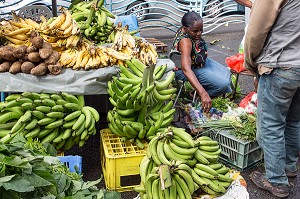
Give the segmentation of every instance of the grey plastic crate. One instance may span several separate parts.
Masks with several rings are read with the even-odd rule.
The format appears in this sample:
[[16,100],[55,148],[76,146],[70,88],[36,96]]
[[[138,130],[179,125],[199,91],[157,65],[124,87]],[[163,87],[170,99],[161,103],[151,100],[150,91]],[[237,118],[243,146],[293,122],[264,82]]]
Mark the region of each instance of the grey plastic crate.
[[219,142],[222,152],[220,156],[220,160],[237,168],[241,170],[244,170],[252,166],[253,166],[263,160],[263,152],[261,148],[258,144],[257,141],[252,142],[239,139],[237,139],[235,135],[229,133],[231,132],[227,131],[221,131],[219,132],[211,132],[210,135],[211,138]]

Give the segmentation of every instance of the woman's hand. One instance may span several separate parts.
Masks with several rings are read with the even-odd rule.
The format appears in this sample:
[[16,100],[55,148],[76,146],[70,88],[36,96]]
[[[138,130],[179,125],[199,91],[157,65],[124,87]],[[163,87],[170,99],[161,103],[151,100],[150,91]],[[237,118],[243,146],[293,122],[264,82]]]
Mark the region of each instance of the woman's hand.
[[202,105],[202,110],[206,113],[208,113],[210,110],[212,106],[212,101],[210,97],[206,91],[204,92],[202,92],[200,96]]

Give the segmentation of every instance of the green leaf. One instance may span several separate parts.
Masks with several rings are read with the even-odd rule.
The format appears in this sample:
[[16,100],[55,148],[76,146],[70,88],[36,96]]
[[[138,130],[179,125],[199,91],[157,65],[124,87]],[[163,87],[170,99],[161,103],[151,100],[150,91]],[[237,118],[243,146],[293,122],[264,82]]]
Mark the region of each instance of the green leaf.
[[5,176],[6,166],[2,164],[0,164],[0,169],[1,167],[0,172],[0,177],[4,177]]
[[24,173],[22,176],[23,178],[29,182],[35,187],[41,187],[54,185],[52,183],[46,180],[38,175],[37,175],[34,173],[28,174]]
[[75,195],[76,192],[82,189],[82,182],[78,181],[72,180],[71,187],[72,194]]
[[52,145],[48,143],[44,143],[43,146],[45,147],[47,154],[51,155],[52,156],[56,156],[57,153],[56,150],[53,145]]
[[1,156],[1,153],[0,155],[0,162],[2,162],[4,164],[9,165],[15,167],[30,169],[31,169],[31,165],[29,164],[27,160],[22,160],[19,156],[13,155],[9,157],[7,156]]
[[83,191],[85,189],[87,189],[100,183],[102,179],[102,178],[99,179],[95,181],[92,181],[84,182],[82,186]]
[[3,187],[1,188],[0,186],[0,198],[3,199],[21,199],[20,194],[14,191],[8,190],[7,192]]
[[104,198],[107,199],[121,199],[121,193],[117,192],[111,192],[109,191],[104,193]]
[[18,192],[29,192],[34,191],[34,187],[28,181],[23,178],[19,176],[16,176],[11,179],[11,180],[7,182],[3,182],[3,185],[2,185],[6,190],[10,190]]
[[65,174],[60,173],[56,173],[54,174],[53,175],[53,176],[57,183],[57,189],[59,194],[65,191],[65,186],[66,188],[68,178],[67,177]]
[[0,183],[4,183],[9,181],[14,177],[17,175],[11,175],[9,176],[1,177],[0,179]]
[[53,177],[50,172],[48,172],[45,168],[41,167],[37,168],[34,168],[33,172],[38,175],[42,178],[48,181],[54,185],[55,186],[50,186],[46,187],[47,190],[54,195],[57,195],[57,185],[56,181]]

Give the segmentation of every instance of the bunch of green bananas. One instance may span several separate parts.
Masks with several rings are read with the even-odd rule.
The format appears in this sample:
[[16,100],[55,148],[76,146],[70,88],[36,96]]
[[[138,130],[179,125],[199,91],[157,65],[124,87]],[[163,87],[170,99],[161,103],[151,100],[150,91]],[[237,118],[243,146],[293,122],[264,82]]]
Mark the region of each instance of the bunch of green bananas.
[[[141,197],[156,198],[191,198],[191,195],[199,188],[205,192],[216,196],[225,193],[227,188],[231,185],[232,179],[229,172],[229,168],[218,162],[218,158],[220,153],[219,143],[206,136],[202,136],[195,141],[183,128],[169,127],[168,128],[160,130],[157,134],[150,142],[147,151],[147,155],[141,160],[140,168],[141,184],[135,188],[135,191],[140,192]],[[162,176],[157,174],[157,168],[162,165],[168,166],[171,174],[172,182],[169,187],[163,187],[154,182]]]
[[86,38],[91,40],[95,43],[113,43],[113,30],[115,26],[111,19],[114,19],[115,17],[108,9],[103,6],[105,0],[94,0],[89,2],[83,1],[76,4],[69,8],[72,13],[72,18],[76,21],[78,26],[79,26],[81,31]]
[[90,135],[94,135],[96,131],[95,123],[99,121],[99,113],[92,107],[88,106],[84,106],[84,96],[77,96],[63,92],[59,94],[52,94],[29,92],[25,92],[21,94],[12,94],[6,97],[5,102],[0,103],[0,133],[1,141],[6,142],[10,140],[15,135],[22,132],[26,138],[31,138],[40,140],[42,144],[46,142],[53,144],[56,149],[66,150],[70,149],[73,145],[78,144],[81,148]]
[[127,67],[120,65],[120,77],[113,77],[112,81],[108,81],[108,87],[107,91],[110,96],[109,99],[114,108],[108,112],[107,119],[109,122],[109,128],[114,134],[129,139],[137,139],[137,140],[146,138],[149,140],[154,136],[159,128],[166,127],[172,122],[174,116],[175,110],[173,107],[173,102],[171,99],[172,95],[176,92],[176,88],[172,87],[171,83],[174,78],[174,72],[171,72],[164,80],[162,78],[167,68],[167,65],[153,66],[146,66],[137,59],[126,60]]

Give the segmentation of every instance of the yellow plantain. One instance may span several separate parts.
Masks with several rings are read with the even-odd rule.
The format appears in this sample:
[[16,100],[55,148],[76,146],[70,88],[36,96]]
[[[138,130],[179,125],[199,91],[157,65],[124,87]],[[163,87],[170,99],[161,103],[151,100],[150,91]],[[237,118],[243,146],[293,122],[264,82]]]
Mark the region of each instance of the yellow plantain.
[[57,17],[56,18],[55,20],[50,23],[48,27],[50,28],[48,29],[58,29],[65,21],[66,17],[65,13],[63,13]]
[[63,24],[58,28],[61,30],[65,30],[71,26],[72,24],[72,19],[70,11],[64,9],[63,11],[65,15],[65,20]]
[[32,29],[28,28],[22,28],[18,29],[14,31],[7,34],[7,36],[11,36],[20,35],[21,34],[22,35],[27,33]]

